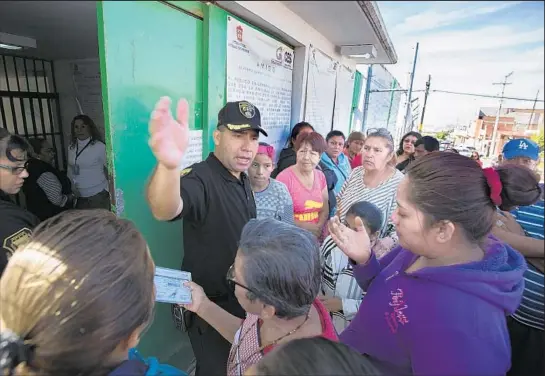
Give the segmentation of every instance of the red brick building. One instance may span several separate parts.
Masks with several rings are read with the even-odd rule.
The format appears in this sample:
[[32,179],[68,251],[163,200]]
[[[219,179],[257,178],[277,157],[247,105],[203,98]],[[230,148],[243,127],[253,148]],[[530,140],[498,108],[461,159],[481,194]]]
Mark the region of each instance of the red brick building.
[[489,155],[492,151],[492,140],[495,121],[498,108],[481,108],[477,119],[473,123],[469,132],[469,137],[473,138],[476,149],[480,151],[482,155],[495,157],[500,153],[505,143],[509,140],[515,138],[530,138],[544,128],[544,109],[537,109],[533,111],[530,109],[520,109],[508,108],[502,109],[499,119],[496,138],[496,145],[494,155]]

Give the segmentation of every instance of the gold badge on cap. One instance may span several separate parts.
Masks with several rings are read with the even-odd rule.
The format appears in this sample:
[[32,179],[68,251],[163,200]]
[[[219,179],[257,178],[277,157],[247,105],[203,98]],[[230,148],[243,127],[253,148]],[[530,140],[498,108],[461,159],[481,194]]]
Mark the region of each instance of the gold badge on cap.
[[242,101],[240,102],[239,103],[239,110],[243,116],[244,116],[249,119],[253,118],[255,115],[255,107],[250,103],[246,101]]

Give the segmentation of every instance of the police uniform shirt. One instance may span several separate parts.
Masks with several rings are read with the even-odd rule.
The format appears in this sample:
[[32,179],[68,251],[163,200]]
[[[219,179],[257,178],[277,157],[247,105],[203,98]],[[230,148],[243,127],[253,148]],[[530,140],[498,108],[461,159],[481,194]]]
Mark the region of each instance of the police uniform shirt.
[[242,229],[249,220],[256,217],[256,205],[248,177],[245,173],[241,173],[240,180],[231,174],[222,164],[212,152],[205,161],[196,164],[182,171],[181,176],[181,196],[183,200],[183,210],[181,214],[183,221],[184,256],[182,265],[182,269],[192,273],[192,279],[201,286],[210,298],[232,296],[227,286],[226,275],[229,268],[234,262]]
[[2,274],[11,256],[17,248],[26,244],[30,241],[31,234],[32,230],[39,222],[38,218],[28,211],[11,202],[8,196],[1,192],[0,193],[0,275]]

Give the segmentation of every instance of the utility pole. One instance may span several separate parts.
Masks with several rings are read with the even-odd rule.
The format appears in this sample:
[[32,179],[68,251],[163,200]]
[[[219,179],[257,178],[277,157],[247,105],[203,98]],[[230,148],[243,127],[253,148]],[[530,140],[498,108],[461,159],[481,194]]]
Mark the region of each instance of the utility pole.
[[408,123],[411,122],[410,128],[412,128],[412,113],[411,115],[412,107],[412,93],[414,77],[418,54],[419,47],[419,43],[417,41],[416,45],[414,58],[411,76],[410,75],[410,80],[408,92],[406,112],[405,116],[404,129],[405,127],[404,133],[406,133],[409,127]]
[[505,86],[512,84],[507,82],[507,79],[515,72],[510,72],[509,74],[504,77],[504,81],[500,83],[493,83],[493,85],[502,85],[502,87],[499,106],[495,121],[491,143],[492,141],[491,148],[489,149],[489,153],[488,156],[492,155],[493,156],[495,155],[496,143],[497,133],[499,121],[500,116],[504,98]]
[[431,82],[431,75],[428,76],[428,80],[426,83],[426,87],[424,99],[424,102],[422,110],[420,123],[418,131],[422,133],[426,106],[427,100],[429,93]]
[[534,101],[532,110],[530,118],[528,124],[528,129],[531,125],[531,121],[532,122],[535,110],[535,109],[539,94],[539,90],[538,89],[536,96],[535,101]]

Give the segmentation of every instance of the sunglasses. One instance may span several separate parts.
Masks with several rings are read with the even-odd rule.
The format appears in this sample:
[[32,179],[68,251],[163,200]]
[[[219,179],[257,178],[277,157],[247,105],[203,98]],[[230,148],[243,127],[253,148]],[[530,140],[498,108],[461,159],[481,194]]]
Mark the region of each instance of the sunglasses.
[[234,264],[233,266],[232,264],[227,273],[226,278],[230,288],[234,291],[235,287],[238,286],[256,295],[258,295],[257,293],[248,287],[240,283],[235,280],[234,269]]
[[4,165],[0,164],[0,168],[10,171],[13,175],[17,175],[21,174],[24,170],[27,170],[28,164],[30,162],[26,161],[25,161],[23,166],[12,166]]
[[384,137],[385,136],[389,138],[392,138],[392,136],[389,130],[385,128],[368,128],[366,131],[366,135],[367,137],[371,135],[383,136]]

